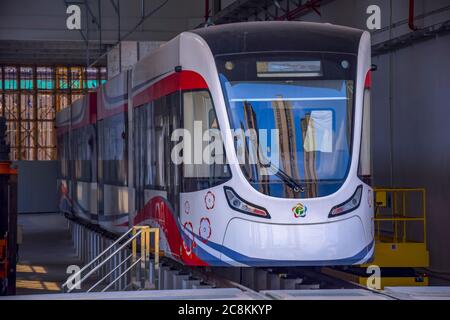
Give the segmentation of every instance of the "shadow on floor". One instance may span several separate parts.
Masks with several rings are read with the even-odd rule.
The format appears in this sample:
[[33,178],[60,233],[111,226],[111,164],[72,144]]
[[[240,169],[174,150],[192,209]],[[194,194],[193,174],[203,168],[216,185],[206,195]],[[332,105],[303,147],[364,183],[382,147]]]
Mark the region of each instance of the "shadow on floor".
[[16,295],[37,294],[56,293],[60,292],[61,285],[65,282],[68,276],[66,272],[68,266],[73,265],[79,265],[80,261],[77,257],[70,236],[66,219],[60,214],[22,214],[18,216],[18,223],[22,226],[23,232],[23,242],[19,247],[19,261],[17,267],[17,279],[16,284],[17,286]]

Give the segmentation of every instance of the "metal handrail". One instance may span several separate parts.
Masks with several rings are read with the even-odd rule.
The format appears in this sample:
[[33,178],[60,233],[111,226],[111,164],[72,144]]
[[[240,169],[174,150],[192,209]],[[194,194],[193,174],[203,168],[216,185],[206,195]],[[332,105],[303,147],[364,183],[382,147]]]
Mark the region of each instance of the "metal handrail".
[[101,291],[104,292],[108,289],[120,279],[136,265],[142,260],[142,257],[141,257],[138,259],[128,268],[118,277],[114,280],[106,287]]
[[[139,236],[142,232],[140,229],[139,231],[130,238],[121,246],[104,260],[92,269],[81,279],[70,288],[69,287],[67,292],[71,293],[70,292],[76,287],[84,281],[91,275],[95,272],[108,261],[114,256],[118,253],[124,248],[131,242]],[[75,274],[77,275],[81,274],[81,271],[86,269],[86,267],[92,265],[92,262],[98,260],[98,257],[95,259],[81,270]],[[110,248],[111,247],[117,244],[123,237],[122,235]],[[74,275],[70,277],[69,278],[64,285],[66,284],[76,276]],[[130,229],[125,235],[129,233],[129,232],[134,229]]]
[[[392,231],[393,235],[393,241],[403,243],[407,242],[407,230],[406,223],[419,222],[423,224],[423,242],[426,246],[427,240],[427,227],[426,229],[427,220],[426,189],[422,188],[375,188],[375,193],[381,193],[392,194],[393,200],[391,209],[389,214],[380,214],[377,206],[377,211],[374,218],[374,222],[376,223],[376,233],[379,238],[382,232],[386,232],[386,230],[382,230],[380,223],[387,222],[392,222],[394,230]],[[407,213],[407,194],[419,193],[421,201],[420,210],[421,208],[420,216],[409,216]],[[399,223],[403,223],[403,229],[402,240],[400,240],[398,235]],[[401,205],[398,207],[397,200],[400,195]],[[399,210],[402,213],[398,214]]]
[[70,276],[64,284],[62,284],[62,288],[67,287],[68,283],[70,282],[97,261],[112,248],[129,234],[134,230],[132,228],[125,233],[121,236],[107,248],[97,256],[97,257],[87,264],[84,267],[74,274]]
[[107,274],[90,288],[86,291],[89,292],[91,291],[101,283],[108,277],[117,270],[129,260],[133,255],[131,254],[117,266]]
[[[93,292],[94,290],[103,292],[109,289],[113,284],[117,291],[129,287],[139,282],[142,289],[147,288],[149,289],[154,288],[151,282],[160,282],[159,275],[155,274],[152,275],[152,267],[155,271],[159,269],[159,229],[148,226],[135,226],[128,230],[98,255],[91,258],[93,260],[89,262],[81,269],[70,276],[62,286],[64,292],[69,293],[80,288],[81,284],[85,284],[84,291]],[[84,242],[83,236],[88,237],[89,246],[94,252],[98,249],[98,245],[103,246],[103,242],[98,243],[96,239],[100,237],[89,232],[86,234],[82,229],[76,228],[72,230],[72,235],[75,245],[80,244],[80,239]],[[91,253],[86,246],[82,246],[80,253],[83,262],[90,257]],[[154,253],[155,257],[153,263],[150,259],[150,249],[153,245],[155,249]],[[87,278],[92,279],[92,284],[85,285]],[[154,244],[151,244],[150,239],[153,234],[154,238]],[[139,254],[137,249],[138,243],[140,247]],[[136,268],[136,273],[129,271]],[[100,287],[104,287],[102,291]]]

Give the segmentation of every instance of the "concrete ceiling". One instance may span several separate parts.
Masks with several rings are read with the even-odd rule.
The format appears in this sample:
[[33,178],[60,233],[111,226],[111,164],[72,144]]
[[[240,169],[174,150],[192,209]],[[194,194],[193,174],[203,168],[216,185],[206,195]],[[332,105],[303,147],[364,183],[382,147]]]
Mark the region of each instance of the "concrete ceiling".
[[[2,40],[0,43],[0,64],[23,64],[50,65],[87,65],[87,60],[88,52],[84,41],[38,41],[34,40],[30,41],[18,40]],[[110,45],[103,44],[102,46],[92,41],[89,46],[90,63],[100,57],[96,65],[102,66],[106,65],[106,57],[101,57],[103,53],[109,49]]]
[[[205,0],[75,0],[18,0],[10,1],[0,0],[0,63],[59,64],[59,63],[86,64],[87,47],[89,47],[89,54],[91,62],[119,40],[160,41],[167,41],[183,31],[191,29],[204,22]],[[67,15],[66,10],[68,4],[79,4],[82,12],[81,21],[82,31],[68,30],[66,26]],[[156,11],[137,27],[144,17],[149,15],[152,11]],[[136,29],[131,35],[128,31]],[[104,58],[99,63],[104,64]]]
[[[167,41],[183,31],[195,28],[204,23],[205,9],[205,0],[16,0],[12,1],[0,0],[0,64],[75,64],[82,65],[91,64],[96,61],[98,65],[106,65],[104,54],[120,40],[135,41]],[[289,15],[289,19],[298,19],[317,22],[328,22],[366,29],[367,7],[373,0],[276,0],[209,0],[211,21],[217,24],[253,20],[277,20]],[[389,1],[375,0],[382,8],[382,29],[372,32],[374,52],[379,54],[402,46],[409,45],[418,39],[426,39],[449,31],[450,7],[447,0],[424,1],[417,9],[417,21],[422,29],[412,34],[408,28],[408,2],[393,2],[392,22],[395,27],[393,33],[394,39],[390,39],[389,24]],[[66,6],[74,3],[80,4],[82,12],[82,30],[75,31],[66,28]],[[293,17],[288,14],[296,13]]]

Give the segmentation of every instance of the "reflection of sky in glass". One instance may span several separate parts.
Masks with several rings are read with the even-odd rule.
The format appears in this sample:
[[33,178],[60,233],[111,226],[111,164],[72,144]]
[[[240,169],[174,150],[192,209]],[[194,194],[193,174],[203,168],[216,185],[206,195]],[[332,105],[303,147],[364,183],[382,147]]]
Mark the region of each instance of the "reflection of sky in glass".
[[[288,109],[293,119],[296,144],[295,152],[300,180],[305,180],[305,159],[301,121],[314,111],[327,111],[332,113],[332,152],[315,152],[315,173],[318,180],[344,180],[350,161],[347,116],[347,82],[342,80],[310,80],[291,82],[280,82],[264,81],[241,83],[237,82],[231,83],[225,80],[224,85],[229,104],[232,127],[236,129],[243,125],[245,130],[249,129],[245,122],[244,103],[250,104],[256,116],[257,129],[276,129],[274,107]],[[276,196],[283,196],[284,188],[277,176],[270,176],[271,186],[270,194]],[[335,183],[319,184],[319,195],[324,195],[332,193],[340,187],[341,181]],[[266,157],[279,158],[279,167],[286,171],[286,166],[278,155],[272,155],[268,152]],[[270,131],[267,136],[267,146],[272,145]],[[279,130],[280,136],[283,130]],[[293,143],[293,138],[289,143]]]

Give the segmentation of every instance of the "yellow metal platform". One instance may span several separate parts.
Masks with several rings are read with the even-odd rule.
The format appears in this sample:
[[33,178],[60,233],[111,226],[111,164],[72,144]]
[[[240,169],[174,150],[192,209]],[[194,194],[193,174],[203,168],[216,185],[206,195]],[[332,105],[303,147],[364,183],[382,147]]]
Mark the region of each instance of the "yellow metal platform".
[[375,227],[375,248],[374,259],[369,263],[362,265],[358,268],[351,268],[346,270],[340,269],[324,268],[322,272],[366,287],[369,274],[365,273],[369,266],[375,266],[380,268],[381,274],[380,280],[382,289],[386,287],[405,286],[428,286],[429,280],[427,276],[415,272],[413,268],[429,268],[429,255],[426,238],[427,233],[426,226],[426,189],[409,189],[375,188],[375,201],[376,209],[374,221]]
[[[394,276],[396,275],[380,276],[380,287],[375,289],[383,290],[386,287],[407,287],[412,286],[416,287],[429,285],[429,280],[428,276],[424,275],[416,274],[418,275]],[[349,270],[344,270],[329,268],[324,268],[320,271],[325,274],[366,287],[370,287],[370,284],[368,282],[369,278],[369,274],[364,275],[366,268],[360,268],[356,270],[360,272],[352,273],[355,269]],[[401,273],[400,269],[398,273]]]
[[371,263],[363,265],[363,267],[367,267],[371,265],[376,265],[382,268],[402,268],[406,267],[417,268],[427,268],[429,265],[429,254],[426,247],[426,244],[422,243],[391,243],[375,242],[375,250],[374,259]]
[[429,267],[429,255],[426,238],[427,233],[426,226],[426,189],[407,189],[377,188],[375,191],[375,198],[376,210],[374,222],[375,224],[375,248],[374,261],[367,265],[376,265],[380,267],[395,268],[425,268]]

